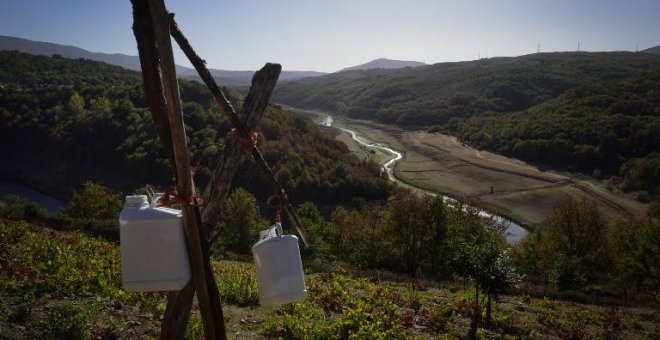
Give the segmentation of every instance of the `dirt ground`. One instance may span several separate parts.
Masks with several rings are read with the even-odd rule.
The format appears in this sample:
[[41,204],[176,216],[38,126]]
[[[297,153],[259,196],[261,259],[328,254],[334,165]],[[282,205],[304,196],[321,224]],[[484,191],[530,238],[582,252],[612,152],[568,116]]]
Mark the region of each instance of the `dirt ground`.
[[[387,125],[379,124],[368,121],[348,120],[342,117],[340,122],[372,141],[388,144],[394,148],[404,152],[406,157],[395,166],[395,174],[400,180],[421,188],[454,196],[477,195],[487,205],[504,215],[509,216],[529,226],[537,225],[546,219],[550,214],[556,201],[565,194],[580,198],[585,197],[596,202],[604,216],[611,221],[637,219],[645,217],[647,205],[637,202],[631,194],[608,191],[604,182],[582,175],[553,171],[543,171],[534,166],[521,161],[485,151],[480,151],[463,144],[454,137],[441,134],[433,134],[421,131],[410,131]],[[341,136],[337,138],[348,144],[350,149],[360,156],[350,136]]]

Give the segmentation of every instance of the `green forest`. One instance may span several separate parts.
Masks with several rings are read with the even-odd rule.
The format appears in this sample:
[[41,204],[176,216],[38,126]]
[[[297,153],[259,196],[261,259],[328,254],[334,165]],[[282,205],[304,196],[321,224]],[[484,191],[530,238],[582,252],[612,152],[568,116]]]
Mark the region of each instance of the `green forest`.
[[348,71],[281,84],[276,91],[275,98],[278,102],[300,108],[325,110],[355,118],[376,120],[409,128],[448,133],[479,149],[486,149],[525,160],[542,167],[580,172],[599,178],[615,177],[612,184],[621,184],[624,189],[644,191],[639,198],[653,197],[658,191],[657,179],[660,174],[656,152],[660,150],[660,55],[644,53],[613,52],[601,53],[563,52],[535,54],[512,58],[496,58],[454,63],[443,63],[421,67],[395,70]]
[[[0,52],[0,152],[4,154],[3,163],[29,155],[32,161],[46,168],[55,164],[66,163],[65,171],[78,178],[77,183],[92,179],[126,192],[149,183],[163,189],[174,184],[166,153],[157,138],[153,122],[143,91],[140,74],[98,62],[37,56],[15,52]],[[295,203],[313,199],[318,202],[350,201],[354,197],[381,199],[387,196],[391,185],[384,179],[377,178],[378,165],[359,161],[349,153],[347,148],[327,133],[318,129],[311,121],[277,107],[270,107],[257,128],[259,147]],[[203,189],[223,148],[231,128],[220,120],[217,108],[212,105],[210,93],[199,82],[180,80],[186,131],[192,163],[197,166],[195,184]],[[249,162],[245,162],[235,183],[248,188],[264,200],[271,194],[269,182]],[[240,108],[240,95],[225,89],[236,107]]]
[[438,129],[457,136],[475,147],[491,150],[537,164],[590,174],[598,178],[620,175],[624,188],[632,190],[643,190],[654,196],[659,190],[660,166],[658,162],[660,147],[660,70],[656,69],[629,77],[622,80],[596,82],[569,90],[565,94],[523,111],[503,114],[487,114],[465,118],[452,118],[446,126]]

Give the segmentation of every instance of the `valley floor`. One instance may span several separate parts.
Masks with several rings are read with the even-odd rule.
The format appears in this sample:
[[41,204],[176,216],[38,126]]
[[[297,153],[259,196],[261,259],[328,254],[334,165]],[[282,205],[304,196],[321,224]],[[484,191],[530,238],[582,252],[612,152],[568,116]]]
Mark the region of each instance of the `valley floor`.
[[[404,153],[404,159],[396,164],[395,174],[400,180],[413,186],[454,196],[477,195],[488,206],[500,213],[531,226],[538,225],[550,215],[556,201],[565,194],[577,197],[585,197],[595,202],[605,217],[610,221],[635,219],[639,219],[645,216],[647,206],[635,200],[631,194],[608,191],[604,183],[585,176],[554,171],[545,171],[521,161],[485,151],[476,150],[447,135],[405,130],[389,125],[380,124],[368,121],[339,118],[337,122],[355,130],[370,140],[386,144]],[[370,157],[368,153],[360,148],[346,133],[342,133],[336,138],[347,144],[358,157]],[[381,162],[383,158],[375,155],[374,160]]]

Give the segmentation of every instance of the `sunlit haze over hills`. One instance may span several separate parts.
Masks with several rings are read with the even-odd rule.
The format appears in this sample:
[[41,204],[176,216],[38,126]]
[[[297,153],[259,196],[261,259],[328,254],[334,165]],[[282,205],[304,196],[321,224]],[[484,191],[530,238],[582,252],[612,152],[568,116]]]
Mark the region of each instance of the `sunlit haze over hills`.
[[[656,20],[660,9],[659,1],[443,1],[425,0],[383,1],[365,0],[291,1],[165,1],[186,35],[212,68],[241,70],[259,68],[266,62],[280,62],[287,70],[311,70],[331,72],[379,58],[420,61],[428,64],[446,61],[474,60],[480,57],[511,56],[534,53],[540,45],[540,51],[572,51],[578,48],[585,51],[640,50],[660,44],[660,20]],[[23,0],[19,1],[3,1],[0,5],[0,34],[76,46],[95,52],[137,54],[133,33],[130,1],[43,1]],[[180,53],[176,63],[189,66]]]

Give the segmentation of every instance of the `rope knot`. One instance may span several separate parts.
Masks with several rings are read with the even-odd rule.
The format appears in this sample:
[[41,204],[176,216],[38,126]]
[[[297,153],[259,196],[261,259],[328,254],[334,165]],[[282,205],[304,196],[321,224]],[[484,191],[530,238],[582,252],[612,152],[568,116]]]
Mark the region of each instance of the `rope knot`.
[[257,144],[258,139],[258,135],[255,131],[248,135],[251,137],[247,138],[244,138],[235,128],[231,130],[233,135],[242,147],[242,149],[245,154],[249,154],[254,146]]
[[156,203],[157,208],[163,206],[169,207],[178,204],[185,206],[191,206],[202,207],[207,204],[207,199],[200,195],[195,194],[194,191],[187,197],[182,196],[177,192],[176,188],[171,187],[170,189],[166,190],[164,194],[160,197]]

